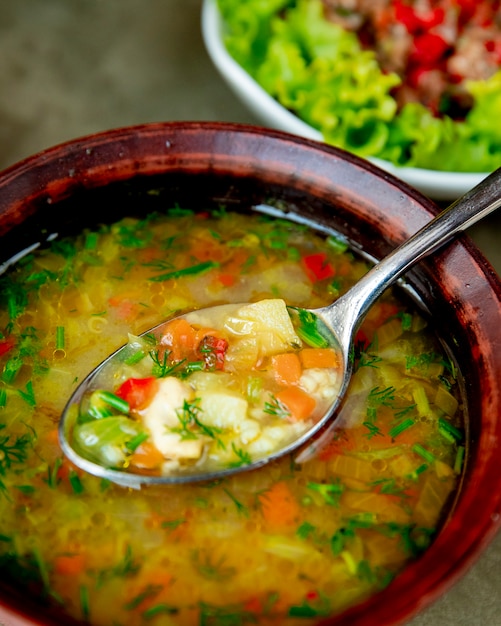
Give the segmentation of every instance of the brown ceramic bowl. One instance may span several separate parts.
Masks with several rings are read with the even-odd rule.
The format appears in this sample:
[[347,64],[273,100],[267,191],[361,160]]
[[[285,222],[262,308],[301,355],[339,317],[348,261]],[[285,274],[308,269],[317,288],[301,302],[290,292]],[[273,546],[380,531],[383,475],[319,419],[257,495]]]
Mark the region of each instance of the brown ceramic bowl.
[[[113,220],[137,205],[138,198],[146,210],[155,208],[158,197],[143,193],[150,187],[159,188],[163,196],[182,206],[276,202],[320,225],[325,224],[334,227],[372,257],[381,258],[430,219],[438,207],[417,192],[373,166],[337,149],[271,130],[216,123],[166,123],[110,131],[55,147],[17,164],[0,175],[0,262],[54,232],[69,232],[102,219]],[[431,547],[392,582],[384,591],[340,616],[327,620],[325,624],[384,625],[401,623],[444,593],[472,563],[501,526],[501,468],[498,448],[501,438],[501,282],[467,236],[461,236],[455,243],[409,272],[407,282],[432,314],[441,335],[454,352],[465,380],[464,391],[469,411],[469,447],[464,480],[452,511]],[[35,599],[22,596],[3,579],[0,585],[0,622],[11,626],[23,624],[72,624],[65,616],[45,613]]]

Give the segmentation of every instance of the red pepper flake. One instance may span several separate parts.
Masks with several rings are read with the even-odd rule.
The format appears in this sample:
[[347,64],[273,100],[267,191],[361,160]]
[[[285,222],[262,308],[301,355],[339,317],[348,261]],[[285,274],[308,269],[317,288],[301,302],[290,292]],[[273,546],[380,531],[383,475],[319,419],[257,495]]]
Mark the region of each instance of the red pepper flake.
[[228,346],[226,339],[217,337],[213,335],[206,335],[201,342],[199,346],[198,351],[201,355],[206,365],[209,369],[224,370],[225,356]]
[[327,254],[323,252],[305,256],[302,260],[303,265],[311,281],[314,282],[333,277],[335,275],[335,271],[331,264],[328,261]]

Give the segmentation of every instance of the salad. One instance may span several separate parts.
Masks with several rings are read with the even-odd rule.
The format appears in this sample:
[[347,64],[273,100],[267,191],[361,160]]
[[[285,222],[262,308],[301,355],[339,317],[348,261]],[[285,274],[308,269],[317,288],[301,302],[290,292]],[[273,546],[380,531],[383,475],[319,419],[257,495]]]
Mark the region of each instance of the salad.
[[501,5],[499,1],[473,2],[466,0],[379,1],[353,0],[217,0],[226,27],[225,44],[229,53],[278,102],[321,133],[326,141],[364,157],[376,157],[400,166],[459,172],[488,172],[501,166],[501,129],[497,121],[501,112]]

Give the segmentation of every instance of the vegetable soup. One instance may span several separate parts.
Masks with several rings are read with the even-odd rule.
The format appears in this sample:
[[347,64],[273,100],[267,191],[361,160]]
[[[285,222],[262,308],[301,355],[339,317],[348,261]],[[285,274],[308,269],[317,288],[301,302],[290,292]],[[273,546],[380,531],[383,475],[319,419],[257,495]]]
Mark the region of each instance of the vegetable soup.
[[[456,368],[420,310],[395,290],[388,290],[372,308],[355,340],[355,372],[332,440],[313,460],[297,465],[292,454],[262,468],[203,483],[126,489],[81,471],[64,457],[58,443],[58,423],[66,402],[81,380],[110,353],[171,316],[207,306],[268,301],[293,310],[326,305],[345,291],[367,271],[367,263],[351,251],[344,239],[333,233],[318,233],[305,225],[260,214],[214,210],[196,212],[175,208],[153,212],[143,219],[128,217],[69,238],[56,238],[44,248],[26,255],[0,277],[0,567],[3,575],[47,604],[60,607],[66,614],[98,626],[176,625],[311,624],[321,617],[336,614],[382,589],[430,544],[450,506],[462,472],[465,447],[464,424]],[[275,406],[275,428],[294,424],[277,401],[285,391],[293,394],[305,387],[305,373],[313,388],[334,366],[327,354],[315,353],[310,362],[280,363],[280,349],[251,364],[244,380],[230,396],[253,406]],[[201,381],[189,401],[202,397],[194,413],[175,411],[177,443],[188,441],[206,413],[217,419],[228,407],[228,389],[205,392]],[[148,378],[158,385],[167,380],[163,353],[147,352],[155,368],[124,378],[118,398],[137,399],[145,389],[126,381]],[[220,423],[211,424],[203,436],[222,440],[226,463],[245,462],[244,439],[252,436],[237,426],[227,442]],[[116,444],[113,451],[149,472],[156,456],[149,446],[150,432],[142,432],[135,445]],[[226,376],[222,345],[212,340],[196,359],[178,362],[211,361],[203,376]],[[113,409],[81,423],[93,425],[117,418]],[[272,392],[263,393],[264,378],[272,379]],[[251,419],[262,429],[262,417],[254,414]],[[172,378],[186,386],[191,378]]]

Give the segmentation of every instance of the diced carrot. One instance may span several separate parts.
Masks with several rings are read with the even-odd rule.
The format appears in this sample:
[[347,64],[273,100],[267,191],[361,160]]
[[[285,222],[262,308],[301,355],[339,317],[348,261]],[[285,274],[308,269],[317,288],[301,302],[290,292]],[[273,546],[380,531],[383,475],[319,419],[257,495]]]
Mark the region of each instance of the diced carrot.
[[295,385],[299,382],[302,372],[301,362],[297,354],[293,352],[286,353],[278,354],[271,358],[275,378],[279,384],[286,385]]
[[54,558],[54,570],[57,574],[65,576],[78,576],[85,568],[86,560],[84,555],[80,553],[75,554],[59,555]]
[[299,388],[291,386],[282,390],[276,394],[276,398],[279,402],[284,404],[290,412],[292,421],[299,421],[308,419],[314,411],[316,404],[315,399]]
[[284,481],[279,481],[266,491],[259,495],[258,499],[260,503],[263,516],[266,522],[273,526],[291,526],[296,523],[299,515],[299,506],[297,501],[292,493],[288,484]]
[[236,277],[234,274],[224,273],[219,273],[218,278],[219,282],[224,286],[228,287],[233,286],[236,281]]
[[334,368],[339,366],[339,360],[338,353],[332,348],[305,348],[300,353],[300,357],[303,368]]
[[160,343],[170,351],[170,360],[177,362],[182,360],[192,354],[195,348],[196,330],[183,318],[179,318],[171,321],[166,327]]
[[163,463],[165,459],[161,452],[149,441],[145,441],[139,445],[129,458],[129,463],[136,468],[146,470],[153,470],[159,467]]
[[157,378],[153,377],[147,377],[145,378],[131,378],[124,381],[116,391],[116,395],[128,402],[131,410],[139,410],[147,406],[157,390]]

